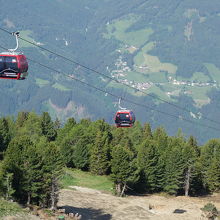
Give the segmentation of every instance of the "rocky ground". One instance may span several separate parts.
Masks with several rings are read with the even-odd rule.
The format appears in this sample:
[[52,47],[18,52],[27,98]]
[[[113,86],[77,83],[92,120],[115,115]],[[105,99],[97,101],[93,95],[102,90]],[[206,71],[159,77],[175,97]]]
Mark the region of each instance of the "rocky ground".
[[[210,201],[220,210],[220,194],[214,194],[213,196],[205,197],[186,197],[182,196],[176,197],[168,197],[157,195],[134,196],[130,196],[122,198],[111,195],[100,191],[82,187],[73,186],[71,189],[62,189],[60,192],[60,197],[58,205],[60,210],[65,209],[66,213],[72,213],[75,215],[81,215],[81,220],[149,220],[203,220],[201,208]],[[45,217],[45,214],[43,210],[39,210],[40,214],[38,217],[30,214],[26,215],[9,216],[2,218],[5,220],[24,220],[53,219],[57,219],[57,217]],[[67,219],[79,219],[77,218],[70,218],[65,215]]]
[[198,198],[174,197],[165,197],[156,195],[142,196],[132,196],[121,198],[95,190],[75,186],[70,189],[65,189],[61,190],[60,195],[60,200],[58,205],[66,209],[67,212],[78,213],[82,215],[81,219],[86,220],[94,219],[95,220],[139,220],[143,219],[158,220],[164,219],[162,220],[201,220],[202,212],[200,209],[208,202],[213,202],[220,211],[220,195],[218,194],[211,197]]

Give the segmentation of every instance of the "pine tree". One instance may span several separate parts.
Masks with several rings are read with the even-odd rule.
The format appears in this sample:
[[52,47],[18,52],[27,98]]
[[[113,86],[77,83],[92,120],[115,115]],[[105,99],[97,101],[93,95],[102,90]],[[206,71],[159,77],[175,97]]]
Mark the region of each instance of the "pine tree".
[[[29,113],[28,113],[27,117],[24,122],[20,121],[22,124],[22,128],[21,126],[18,130],[17,128],[17,134],[15,134],[19,136],[23,136],[25,135],[29,136],[31,140],[33,143],[37,143],[42,135],[41,122],[41,117],[36,114],[37,113],[31,112]],[[26,118],[26,113],[25,116]]]
[[148,140],[153,138],[153,137],[150,124],[149,123],[145,123],[144,125],[143,132],[143,140]]
[[12,195],[13,195],[15,191],[12,186],[13,174],[14,173],[5,173],[4,178],[2,181],[2,190],[4,190],[3,193],[5,199],[8,200],[12,199]]
[[109,156],[108,154],[109,150],[108,151],[109,144],[109,137],[107,132],[98,131],[96,136],[94,145],[91,146],[90,157],[90,171],[95,174],[103,175],[106,174],[109,168],[109,162],[108,160]]
[[42,188],[40,194],[40,200],[41,206],[46,207],[50,207],[52,210],[57,208],[57,206],[59,191],[60,186],[59,183],[59,179],[61,178],[63,171],[63,166],[64,166],[60,151],[58,147],[53,143],[48,143],[42,148],[41,146],[42,166]]
[[[202,171],[202,178],[204,186],[205,187],[207,191],[212,190],[215,188],[215,187],[211,186],[213,184],[211,182],[210,184],[210,179],[214,179],[213,178],[209,176],[212,176],[211,172],[212,168],[214,173],[216,172],[215,170],[217,166],[216,162],[213,162],[214,157],[215,158],[219,158],[220,160],[220,141],[216,139],[211,139],[202,147],[201,151],[201,155],[199,160],[200,164],[200,168]],[[210,186],[212,187],[211,188],[210,190]],[[215,180],[214,181],[215,183]]]
[[[62,131],[58,132],[58,136],[56,141],[60,148],[64,163],[69,167],[73,167],[75,166],[75,162],[76,157],[75,153],[79,155],[81,154],[81,156],[86,156],[87,146],[83,146],[83,151],[85,152],[80,152],[80,148],[79,145],[85,143],[85,141],[83,141],[84,137],[87,141],[86,145],[93,143],[93,139],[92,135],[90,131],[90,126],[88,127],[82,124],[70,124],[67,126],[65,125]],[[76,153],[76,149],[77,147],[77,151]],[[79,162],[78,160],[77,163]]]
[[[168,156],[170,153],[169,143],[171,142],[164,128],[160,127],[154,131],[152,135],[152,139],[157,150],[158,157],[157,170],[157,191],[163,191],[164,189],[165,184],[166,180],[166,166],[168,158]],[[151,137],[150,138],[151,140]]]
[[[196,140],[195,138],[191,136],[186,144],[183,145],[183,151],[184,169],[184,190],[185,196],[188,196],[190,191],[193,186],[192,182],[193,182],[196,176],[198,177],[198,174],[196,168],[196,164],[198,159],[199,151]],[[192,190],[194,191],[193,188]]]
[[4,118],[1,118],[0,121],[0,153],[4,152],[7,148],[10,140],[11,138],[9,127],[8,121]]
[[41,126],[42,134],[47,137],[48,141],[54,141],[57,135],[56,128],[55,130],[55,125],[52,121],[50,116],[49,113],[45,112],[44,111],[41,117]]
[[40,163],[40,159],[37,154],[35,147],[28,136],[23,136],[21,137],[15,137],[10,144],[7,150],[3,163],[3,168],[5,172],[14,174],[13,175],[12,187],[15,191],[14,196],[18,199],[23,202],[29,202],[32,196],[37,190],[35,185],[38,171],[39,168],[38,163]]
[[137,161],[135,157],[134,158],[134,153],[126,147],[120,146],[122,145],[118,145],[113,148],[112,154],[111,165],[111,172],[112,170],[111,178],[113,179],[115,187],[116,194],[119,196],[123,196],[126,190],[137,182],[139,178],[139,171],[137,165]]
[[217,159],[215,156],[212,160],[210,165],[207,170],[206,175],[206,183],[208,187],[208,189],[212,192],[216,192],[220,190],[220,161],[220,157]]
[[22,166],[24,177],[24,179],[22,183],[22,186],[24,190],[27,194],[27,204],[39,204],[40,199],[39,194],[41,192],[42,188],[42,183],[43,185],[42,178],[43,173],[42,170],[42,156],[40,151],[41,150],[36,147],[36,145],[30,145],[24,152],[24,163]]
[[89,155],[90,142],[89,137],[85,136],[82,136],[76,144],[75,146],[75,150],[73,156],[73,162],[75,167],[79,169],[86,170],[90,169],[89,168],[89,161],[90,153]]
[[135,147],[140,144],[143,138],[143,129],[139,121],[137,121],[133,124],[135,125],[130,129],[129,128],[128,137],[132,142]]
[[149,191],[147,192],[152,192],[159,191],[158,179],[158,164],[159,156],[157,151],[157,147],[155,145],[152,141],[145,141],[141,146],[138,153],[138,165],[141,170],[145,184],[145,190]]
[[185,143],[184,142],[182,138],[183,137],[175,137],[170,139],[169,147],[167,148],[165,160],[166,161],[165,165],[164,180],[163,179],[164,185],[164,191],[170,194],[174,194],[175,195],[182,189],[184,182],[184,170],[185,166],[183,157],[182,148],[183,148]]
[[16,120],[16,128],[19,128],[23,127],[24,122],[28,119],[29,112],[19,112]]
[[168,141],[169,139],[167,134],[164,128],[162,127],[160,127],[156,129],[153,133],[153,139],[158,147],[158,149],[162,155],[162,152],[165,152],[168,145]]
[[69,133],[71,130],[76,124],[76,122],[74,118],[69,118],[65,124],[63,128],[59,129],[57,133],[57,138],[56,140],[58,144],[59,146],[60,144],[63,140]]

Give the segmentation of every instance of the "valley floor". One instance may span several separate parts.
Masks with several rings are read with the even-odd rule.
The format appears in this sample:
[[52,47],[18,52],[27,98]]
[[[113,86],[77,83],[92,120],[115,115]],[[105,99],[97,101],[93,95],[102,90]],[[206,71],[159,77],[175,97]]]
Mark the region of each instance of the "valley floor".
[[73,186],[72,189],[65,189],[61,190],[59,203],[58,205],[63,207],[68,212],[78,213],[82,215],[82,220],[87,220],[91,219],[98,220],[139,220],[143,219],[156,220],[177,220],[200,220],[202,215],[202,211],[200,210],[206,203],[210,202],[214,203],[218,210],[220,209],[220,195],[218,194],[211,197],[198,198],[174,197],[165,197],[156,195],[142,196],[131,196],[123,198],[116,197],[110,194],[107,194],[100,191],[81,187]]

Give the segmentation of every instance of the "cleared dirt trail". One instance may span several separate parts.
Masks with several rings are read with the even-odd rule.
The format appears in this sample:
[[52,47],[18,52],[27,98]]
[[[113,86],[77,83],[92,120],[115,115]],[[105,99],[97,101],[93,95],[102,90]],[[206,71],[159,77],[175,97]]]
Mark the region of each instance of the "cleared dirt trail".
[[200,209],[208,202],[213,202],[219,210],[220,208],[220,195],[208,198],[196,198],[174,197],[164,197],[155,195],[145,196],[132,196],[121,198],[95,190],[90,189],[81,187],[71,187],[74,189],[65,189],[61,190],[60,195],[59,205],[65,208],[67,212],[77,213],[81,214],[83,220],[111,220],[140,220],[144,219],[157,220],[201,220],[202,211]]

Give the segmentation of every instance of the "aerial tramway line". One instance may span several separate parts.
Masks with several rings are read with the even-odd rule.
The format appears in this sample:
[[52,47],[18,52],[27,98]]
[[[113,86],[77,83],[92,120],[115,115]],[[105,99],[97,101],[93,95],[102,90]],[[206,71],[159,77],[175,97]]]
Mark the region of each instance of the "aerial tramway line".
[[[25,79],[28,74],[28,64],[26,56],[24,55],[20,52],[15,52],[18,48],[19,44],[18,42],[19,32],[13,32],[12,35],[15,36],[16,40],[16,47],[13,49],[8,49],[8,52],[2,52],[0,55],[0,78],[7,79],[12,79],[21,80]],[[120,109],[116,112],[114,119],[116,127],[132,127],[135,121],[135,116],[133,112],[133,111],[122,108],[120,104],[121,100],[121,98],[120,97],[118,105]]]
[[[28,59],[21,53],[16,51],[18,48],[18,37],[24,41],[40,48],[41,49],[53,54],[73,63],[77,64],[82,67],[93,72],[106,77],[113,81],[114,81],[130,88],[134,89],[134,88],[126,84],[122,83],[117,80],[113,78],[79,63],[69,58],[52,51],[20,37],[19,36],[19,32],[14,32],[12,33],[0,27],[0,30],[5,32],[16,37],[16,41],[17,45],[15,49],[8,49],[8,51],[0,54],[0,78],[9,79],[16,79],[18,80],[25,79],[28,74],[28,64],[27,60],[34,62],[43,67],[64,75],[87,86],[91,87],[98,91],[111,95],[111,96],[119,99],[119,109],[116,113],[114,118],[116,127],[132,127],[135,121],[135,116],[133,110],[127,110],[126,108],[122,108],[120,105],[121,98],[117,95],[97,87],[78,79],[71,75],[63,73],[44,64],[38,62],[34,60]],[[156,111],[156,112],[164,114],[168,116],[179,120],[180,116],[173,115],[173,114],[156,109],[141,103],[137,103],[129,99],[124,99],[124,101],[144,108]],[[154,98],[156,98],[164,102],[177,108],[191,113],[191,111],[187,109],[157,97],[155,97],[139,89],[134,90],[137,90]],[[215,130],[215,131],[220,129],[202,123],[196,122],[186,118],[181,118],[181,120]],[[219,125],[219,123],[213,120],[203,116],[203,118],[209,121]],[[0,46],[1,48],[5,49],[4,47]]]

